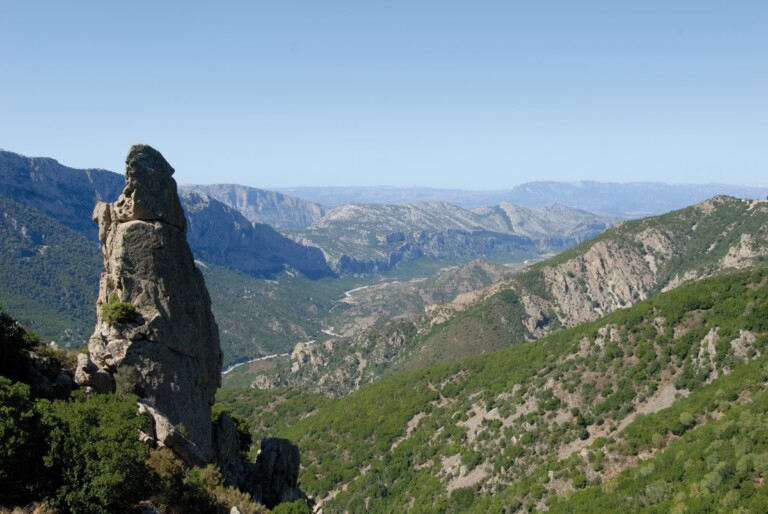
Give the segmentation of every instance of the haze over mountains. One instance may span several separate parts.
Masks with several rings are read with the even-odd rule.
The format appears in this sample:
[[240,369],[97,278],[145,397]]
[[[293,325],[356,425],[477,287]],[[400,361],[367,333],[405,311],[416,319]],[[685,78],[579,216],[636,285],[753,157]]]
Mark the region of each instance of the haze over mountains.
[[612,220],[556,205],[545,209],[531,209],[507,204],[470,211],[446,202],[400,204],[396,205],[373,204],[369,205],[354,204],[337,207],[327,212],[325,216],[304,230],[288,232],[300,242],[322,248],[328,261],[339,271],[364,272],[383,271],[391,268],[403,260],[414,260],[425,257],[452,263],[482,258],[513,262],[516,255],[544,250],[556,251],[595,236],[610,225]]
[[552,204],[560,204],[565,206],[611,217],[634,218],[663,213],[700,202],[719,194],[745,198],[765,198],[768,193],[768,188],[722,184],[669,184],[654,182],[626,182],[622,183],[587,181],[574,182],[533,181],[517,185],[510,190],[480,191],[429,188],[425,187],[390,187],[386,186],[366,187],[297,187],[276,189],[281,192],[331,207],[349,203],[368,203],[397,204],[417,202],[449,202],[468,209],[505,203],[531,207],[540,207]]

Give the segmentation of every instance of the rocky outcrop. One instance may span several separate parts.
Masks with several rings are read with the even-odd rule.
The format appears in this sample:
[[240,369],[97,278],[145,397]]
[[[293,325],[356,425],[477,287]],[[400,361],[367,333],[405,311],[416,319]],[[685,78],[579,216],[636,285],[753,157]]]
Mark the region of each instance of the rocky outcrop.
[[[190,464],[212,461],[214,457],[210,411],[220,379],[222,359],[217,326],[211,311],[209,295],[186,240],[186,222],[173,177],[174,170],[156,150],[143,144],[132,147],[126,161],[125,189],[116,202],[111,204],[98,203],[94,212],[102,244],[105,270],[101,276],[98,300],[98,319],[96,329],[89,342],[89,357],[80,361],[77,372],[78,382],[102,392],[119,390],[137,392],[154,422],[153,438],[160,444],[169,446]],[[137,314],[132,319],[109,323],[105,314],[105,307],[118,301],[130,304]]]
[[[604,241],[598,241],[585,253],[561,264],[543,269],[543,276],[551,299],[549,310],[555,312],[564,326],[574,326],[581,323],[594,320],[609,312],[630,306],[645,299],[656,284],[657,277],[653,270],[657,261],[649,247],[628,247]],[[645,241],[650,235],[642,232],[636,239],[640,242]],[[653,238],[667,239],[662,233],[655,233]],[[656,257],[667,259],[668,255],[662,256],[657,253]],[[666,241],[665,251],[672,246]]]
[[248,486],[247,465],[241,454],[242,446],[236,423],[230,416],[225,413],[221,413],[213,423],[213,441],[215,458],[215,462],[221,470],[225,481],[225,483],[245,488]]
[[234,420],[224,413],[211,423],[211,407],[221,380],[222,355],[217,324],[211,311],[210,300],[202,275],[197,268],[186,238],[186,220],[172,176],[175,171],[156,150],[144,145],[132,146],[126,161],[125,189],[116,202],[111,204],[99,203],[94,210],[94,218],[98,223],[105,268],[100,280],[97,326],[88,344],[88,355],[79,355],[75,379],[78,384],[98,392],[133,392],[139,396],[139,413],[151,420],[141,437],[150,444],[169,448],[191,467],[214,463],[221,468],[226,483],[250,491],[256,499],[272,507],[281,501],[305,498],[298,489],[299,456],[297,447],[284,440],[270,440],[262,444],[262,453],[255,465],[244,462],[238,429]]
[[258,501],[271,509],[280,503],[308,499],[298,488],[298,478],[300,459],[298,446],[285,439],[275,438],[268,438],[261,441],[261,448],[255,465],[251,468],[254,478],[254,489],[251,494]]

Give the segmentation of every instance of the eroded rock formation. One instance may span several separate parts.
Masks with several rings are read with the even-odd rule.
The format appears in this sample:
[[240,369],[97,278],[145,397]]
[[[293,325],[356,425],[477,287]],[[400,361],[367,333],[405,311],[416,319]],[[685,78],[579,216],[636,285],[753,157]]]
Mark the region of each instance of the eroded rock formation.
[[[210,298],[187,242],[185,217],[178,197],[172,168],[159,152],[146,145],[132,146],[126,161],[126,182],[124,191],[115,203],[97,203],[93,219],[98,222],[105,268],[100,280],[97,327],[88,344],[89,355],[80,359],[76,378],[79,383],[101,392],[113,390],[135,392],[141,397],[144,410],[154,421],[154,433],[149,435],[162,445],[167,445],[190,464],[201,464],[215,460],[210,412],[216,390],[220,384],[222,357],[217,326],[210,308]],[[130,303],[137,313],[133,318],[110,324],[106,319],[104,306],[117,301]]]
[[255,475],[253,496],[266,506],[271,509],[281,502],[292,502],[298,500],[308,500],[298,487],[299,459],[299,448],[286,439],[274,438],[270,438],[261,440],[261,447],[256,463],[250,471]]
[[79,355],[75,379],[78,384],[98,392],[134,392],[140,397],[138,411],[151,420],[151,427],[141,436],[150,444],[169,448],[190,466],[214,463],[221,469],[226,483],[250,492],[254,500],[273,506],[282,501],[306,497],[298,488],[299,455],[297,447],[284,440],[269,440],[263,444],[258,462],[249,464],[243,459],[237,426],[232,418],[223,412],[212,424],[211,412],[216,390],[220,386],[222,361],[218,329],[211,310],[210,298],[187,241],[185,216],[177,194],[172,168],[157,150],[145,145],[131,147],[126,162],[126,188],[115,203],[97,203],[93,218],[98,223],[105,268],[100,281],[97,325],[88,345],[88,355]]

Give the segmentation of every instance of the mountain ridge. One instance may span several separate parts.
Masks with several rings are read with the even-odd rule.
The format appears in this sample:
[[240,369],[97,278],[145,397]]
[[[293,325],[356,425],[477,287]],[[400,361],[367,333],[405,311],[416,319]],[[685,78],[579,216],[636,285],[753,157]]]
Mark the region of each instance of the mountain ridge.
[[[189,236],[194,250],[205,255],[214,262],[259,275],[272,277],[287,266],[313,276],[324,276],[332,274],[318,249],[302,248],[278,232],[263,225],[254,227],[240,212],[213,199],[206,201],[199,195],[183,194],[182,199],[191,229]],[[0,193],[51,216],[93,241],[97,241],[98,230],[91,218],[97,201],[114,201],[122,190],[125,180],[123,175],[104,170],[81,170],[65,167],[52,158],[28,158],[4,150],[0,155]],[[219,244],[227,244],[225,248],[214,249],[198,231],[204,229],[210,235],[217,236]],[[208,219],[195,219],[198,213],[208,214]]]
[[341,395],[388,374],[538,339],[558,329],[593,321],[608,313],[629,307],[658,293],[695,280],[713,276],[727,270],[742,269],[759,264],[768,254],[768,202],[717,197],[697,205],[657,217],[625,222],[596,237],[486,289],[459,297],[452,303],[430,308],[424,316],[403,320],[388,326],[374,328],[350,338],[341,338],[295,351],[289,361],[281,362],[277,369],[279,380],[268,374],[258,382],[261,386],[300,385],[331,396]]
[[612,224],[612,220],[564,207],[532,208],[503,204],[495,207],[471,211],[447,202],[433,202],[395,205],[369,204],[348,204],[331,209],[321,218],[306,229],[288,232],[294,239],[303,243],[321,248],[328,262],[340,272],[379,271],[389,269],[401,261],[423,258],[438,260],[489,258],[503,259],[506,255],[566,248],[596,235]]

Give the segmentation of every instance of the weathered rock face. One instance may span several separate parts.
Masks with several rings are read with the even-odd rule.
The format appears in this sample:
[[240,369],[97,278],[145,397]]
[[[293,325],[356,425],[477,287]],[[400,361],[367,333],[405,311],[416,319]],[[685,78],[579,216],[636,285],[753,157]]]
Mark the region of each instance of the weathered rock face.
[[[154,440],[171,447],[190,464],[214,461],[214,454],[210,410],[220,379],[222,360],[218,330],[210,306],[210,300],[202,275],[196,267],[186,237],[186,224],[173,177],[174,171],[159,152],[146,145],[135,145],[130,151],[126,161],[126,183],[124,191],[114,204],[98,203],[94,212],[102,242],[105,268],[100,283],[97,327],[89,342],[89,357],[78,364],[77,381],[98,391],[113,389],[137,392],[155,422]],[[131,304],[139,314],[136,320],[111,326],[104,318],[102,307],[115,297]]]

